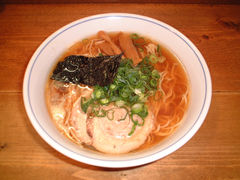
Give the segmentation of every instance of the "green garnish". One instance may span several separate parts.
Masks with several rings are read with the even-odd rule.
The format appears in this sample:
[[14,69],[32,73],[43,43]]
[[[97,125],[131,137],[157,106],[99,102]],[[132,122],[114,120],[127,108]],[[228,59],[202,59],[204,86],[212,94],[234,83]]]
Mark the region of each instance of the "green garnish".
[[95,101],[92,99],[86,100],[86,98],[84,97],[82,98],[81,99],[81,108],[83,111],[83,112],[87,113],[87,110],[90,104],[91,104]]
[[137,33],[133,33],[130,35],[131,39],[139,39],[140,37]]
[[140,103],[138,103],[134,104],[131,108],[131,111],[133,114],[137,114],[141,112],[143,110],[144,104]]
[[155,64],[156,63],[159,61],[159,56],[158,58],[155,54],[151,54],[149,57],[150,62]]
[[146,40],[142,37],[135,33],[131,34],[130,36],[133,41],[134,45],[140,48],[140,52],[142,50],[143,52],[143,50],[142,46],[146,44]]
[[137,124],[133,123],[135,124],[133,125],[131,130],[129,134],[127,135],[131,136],[134,132],[136,128]]
[[113,91],[118,87],[114,84],[111,84],[110,86],[110,90]]
[[[115,110],[111,109],[107,111],[107,117],[109,120],[113,120],[114,118],[114,111]],[[109,115],[111,112],[111,116]]]
[[162,56],[162,52],[161,51],[159,43],[157,46],[157,52],[159,56]]
[[120,107],[125,105],[125,101],[123,100],[117,100],[116,102],[115,100],[115,106],[116,104],[119,108]]
[[[137,66],[133,66],[132,60],[128,59],[122,59],[116,75],[112,83],[112,84],[103,87],[99,86],[95,86],[93,94],[91,98],[87,100],[83,97],[81,101],[81,107],[85,114],[90,106],[91,113],[98,117],[106,117],[110,120],[114,120],[114,109],[104,111],[102,106],[112,103],[117,106],[126,110],[125,116],[118,121],[125,120],[129,116],[134,124],[130,133],[129,132],[129,136],[133,134],[137,126],[142,126],[144,123],[144,119],[148,116],[148,111],[147,107],[145,103],[149,96],[154,95],[157,90],[158,84],[160,79],[160,75],[158,71],[154,69],[153,65],[151,63],[156,62],[153,59],[154,56],[146,56]],[[138,116],[142,119],[141,123],[133,119],[134,115]],[[133,33],[132,38],[137,38],[137,35]]]
[[155,79],[151,79],[150,81],[150,85],[154,88],[158,87],[157,86],[157,80]]
[[94,99],[99,99],[104,97],[104,92],[103,88],[99,86],[95,86],[93,94]]
[[106,105],[109,103],[109,99],[105,98],[101,99],[100,100],[99,102],[101,103],[99,104]]
[[105,117],[106,115],[106,111],[102,109],[98,110],[94,110],[93,113],[94,113],[96,117]]
[[154,69],[151,74],[151,77],[155,79],[159,79],[160,77],[159,72],[158,71]]
[[122,121],[126,119],[129,114],[129,112],[127,108],[123,106],[121,108],[125,110],[126,112],[125,116],[122,118],[118,120],[121,121]]

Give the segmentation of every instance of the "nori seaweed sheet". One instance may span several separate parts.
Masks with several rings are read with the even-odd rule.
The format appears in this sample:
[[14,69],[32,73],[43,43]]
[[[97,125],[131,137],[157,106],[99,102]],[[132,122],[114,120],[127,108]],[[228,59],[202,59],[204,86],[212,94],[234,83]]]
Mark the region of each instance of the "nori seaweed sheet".
[[100,86],[105,86],[112,83],[117,71],[120,64],[121,58],[123,54],[122,53],[118,55],[109,56],[105,56],[89,57],[84,56],[74,55],[67,56],[64,60],[64,61],[59,62],[54,70],[52,75],[51,78],[52,79],[63,82],[78,84],[83,84],[91,86],[99,85]]

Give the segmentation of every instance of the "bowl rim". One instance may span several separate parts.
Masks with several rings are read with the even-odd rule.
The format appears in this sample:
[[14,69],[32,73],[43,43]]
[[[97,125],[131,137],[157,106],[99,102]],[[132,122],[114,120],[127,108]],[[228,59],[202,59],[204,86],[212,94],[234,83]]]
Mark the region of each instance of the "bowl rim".
[[[104,167],[115,168],[123,168],[128,167],[137,166],[149,163],[164,157],[170,154],[178,149],[190,140],[194,134],[198,131],[204,121],[208,111],[211,103],[212,91],[212,85],[210,73],[207,66],[205,60],[200,52],[194,44],[184,35],[176,29],[169,25],[161,21],[145,16],[136,14],[122,13],[106,13],[102,14],[99,14],[79,19],[68,24],[59,29],[46,38],[37,49],[34,53],[29,62],[26,69],[24,77],[23,88],[23,98],[26,111],[29,118],[33,126],[40,136],[52,147],[66,156],[77,161],[92,165]],[[106,18],[110,17],[127,18],[137,19],[137,20],[149,22],[162,27],[174,34],[184,41],[191,49],[194,53],[198,60],[201,66],[204,76],[206,86],[205,87],[205,93],[204,102],[202,106],[201,110],[197,118],[191,128],[181,137],[175,142],[162,150],[145,157],[140,157],[132,159],[126,160],[108,160],[98,159],[90,157],[85,156],[71,150],[55,141],[43,128],[38,121],[31,104],[29,94],[29,80],[31,76],[32,70],[38,58],[48,44],[62,33],[69,29],[85,22]]]

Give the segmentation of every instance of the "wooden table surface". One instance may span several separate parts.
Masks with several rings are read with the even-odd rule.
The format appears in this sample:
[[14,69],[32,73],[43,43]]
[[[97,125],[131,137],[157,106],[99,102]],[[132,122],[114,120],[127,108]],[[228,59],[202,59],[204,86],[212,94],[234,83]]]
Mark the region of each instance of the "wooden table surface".
[[[122,4],[118,3],[112,4],[92,4],[46,4],[0,5],[0,179],[73,179],[104,179],[152,179],[182,179],[186,180],[199,179],[240,179],[240,59],[240,5],[160,4]],[[59,28],[77,19],[91,15],[109,12],[120,12],[135,13],[152,17],[162,21],[176,28],[186,35],[199,49],[205,58],[211,73],[213,85],[213,93],[211,106],[205,122],[195,136],[180,149],[164,158],[144,166],[122,169],[111,169],[96,167],[77,162],[66,157],[56,151],[41,139],[30,123],[24,108],[22,94],[22,86],[25,69],[33,53],[43,40]]]

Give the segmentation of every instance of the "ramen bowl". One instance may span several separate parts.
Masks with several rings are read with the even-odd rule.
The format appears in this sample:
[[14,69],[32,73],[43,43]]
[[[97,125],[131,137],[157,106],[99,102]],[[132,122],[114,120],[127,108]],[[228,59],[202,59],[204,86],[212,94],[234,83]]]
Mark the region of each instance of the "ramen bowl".
[[[119,168],[136,166],[146,164],[162,158],[172,153],[189,141],[194,134],[198,131],[206,116],[210,105],[212,88],[210,74],[204,58],[192,42],[185,36],[177,30],[170,26],[158,20],[139,15],[120,13],[103,14],[87,17],[73,22],[61,28],[47,38],[38,48],[33,55],[27,67],[25,74],[23,88],[23,95],[26,111],[33,126],[40,136],[51,146],[56,150],[68,157],[77,161],[88,164],[98,166],[114,168]],[[176,130],[173,134],[165,138],[156,145],[150,148],[139,151],[118,155],[112,155],[106,154],[80,147],[76,144],[72,142],[59,132],[49,116],[45,101],[45,87],[49,74],[56,62],[62,54],[68,48],[75,43],[98,32],[100,29],[109,32],[116,32],[121,31],[138,33],[155,40],[162,44],[176,56],[185,69],[189,79],[191,92],[189,107],[180,126]]]

